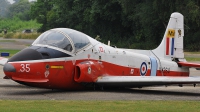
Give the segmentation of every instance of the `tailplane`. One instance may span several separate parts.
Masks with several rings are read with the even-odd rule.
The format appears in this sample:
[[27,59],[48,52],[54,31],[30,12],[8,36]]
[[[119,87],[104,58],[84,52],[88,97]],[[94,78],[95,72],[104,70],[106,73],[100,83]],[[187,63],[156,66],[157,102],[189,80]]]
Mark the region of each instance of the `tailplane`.
[[7,62],[9,60],[6,58],[0,57],[0,65],[4,66]]
[[179,13],[175,12],[176,13],[172,13],[167,27],[162,41],[161,43],[156,49],[152,50],[154,53],[155,54],[159,57],[167,58],[172,59],[182,59],[184,58],[183,45],[184,29],[183,22],[183,15]]

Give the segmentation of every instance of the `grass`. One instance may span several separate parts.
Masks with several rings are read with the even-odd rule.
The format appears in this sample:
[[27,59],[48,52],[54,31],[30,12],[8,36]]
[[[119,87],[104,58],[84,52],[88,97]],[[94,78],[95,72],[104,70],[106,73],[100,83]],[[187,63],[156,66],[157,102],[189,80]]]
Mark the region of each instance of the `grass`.
[[4,35],[4,34],[0,32],[0,37],[3,37]]
[[17,42],[14,40],[0,40],[0,42]]
[[125,111],[130,112],[128,111],[135,112],[172,112],[170,111],[177,112],[195,112],[200,111],[200,102],[198,101],[66,101],[54,100],[50,101],[44,100],[1,100],[0,103],[0,108],[2,112],[23,112],[21,111],[38,112],[75,112],[79,111],[84,112],[100,112],[104,111],[113,112],[123,112]]
[[185,57],[187,61],[200,61],[200,57]]
[[184,52],[186,60],[189,61],[200,61],[200,52]]
[[186,54],[200,54],[200,52],[183,52]]
[[50,112],[75,112],[79,111],[84,112],[100,112],[104,111],[115,112],[120,112],[125,111],[130,112],[128,111],[135,112],[172,112],[170,111],[177,112],[196,112],[200,111],[200,102],[196,101],[66,101],[52,100],[54,101],[38,100],[1,100],[0,103],[0,108],[2,112],[20,112],[24,111],[37,112],[45,112],[43,111]]
[[21,50],[19,50],[7,49],[0,49],[0,52],[9,52],[10,54],[9,58],[10,57],[13,56],[15,54]]
[[4,38],[8,38],[21,39],[35,39],[42,33],[18,33],[20,32],[14,33],[11,32],[9,33],[5,35],[4,34]]

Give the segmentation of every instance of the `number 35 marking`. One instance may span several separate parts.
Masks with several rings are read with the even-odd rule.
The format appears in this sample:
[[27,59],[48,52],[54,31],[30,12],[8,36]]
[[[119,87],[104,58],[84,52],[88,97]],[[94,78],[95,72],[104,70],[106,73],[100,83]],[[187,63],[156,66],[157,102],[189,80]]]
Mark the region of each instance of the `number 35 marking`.
[[30,72],[30,64],[22,64],[20,65],[21,67],[20,72]]

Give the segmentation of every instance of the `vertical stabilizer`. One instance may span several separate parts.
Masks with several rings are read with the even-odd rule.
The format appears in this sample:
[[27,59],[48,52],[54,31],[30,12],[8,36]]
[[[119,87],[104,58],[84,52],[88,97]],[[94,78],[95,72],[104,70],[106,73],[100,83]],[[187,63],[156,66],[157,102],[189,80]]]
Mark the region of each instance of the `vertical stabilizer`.
[[169,58],[169,59],[176,58],[184,58],[183,45],[184,28],[183,23],[183,15],[179,13],[175,12],[176,13],[172,13],[166,30],[162,41],[160,45],[157,48],[153,50],[154,54],[158,56],[158,57]]

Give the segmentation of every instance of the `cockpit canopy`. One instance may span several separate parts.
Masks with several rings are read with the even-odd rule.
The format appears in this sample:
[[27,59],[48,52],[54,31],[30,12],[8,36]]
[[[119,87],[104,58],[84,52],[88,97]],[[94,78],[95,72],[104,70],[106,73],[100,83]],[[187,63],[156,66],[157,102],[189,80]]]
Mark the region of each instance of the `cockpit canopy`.
[[70,29],[66,28],[58,28],[54,29],[47,31],[42,34],[34,41],[32,45],[36,45],[40,46],[41,45],[45,45],[53,47],[56,47],[64,50],[70,52],[75,52],[81,49],[90,44],[90,42],[87,35],[75,30]]

